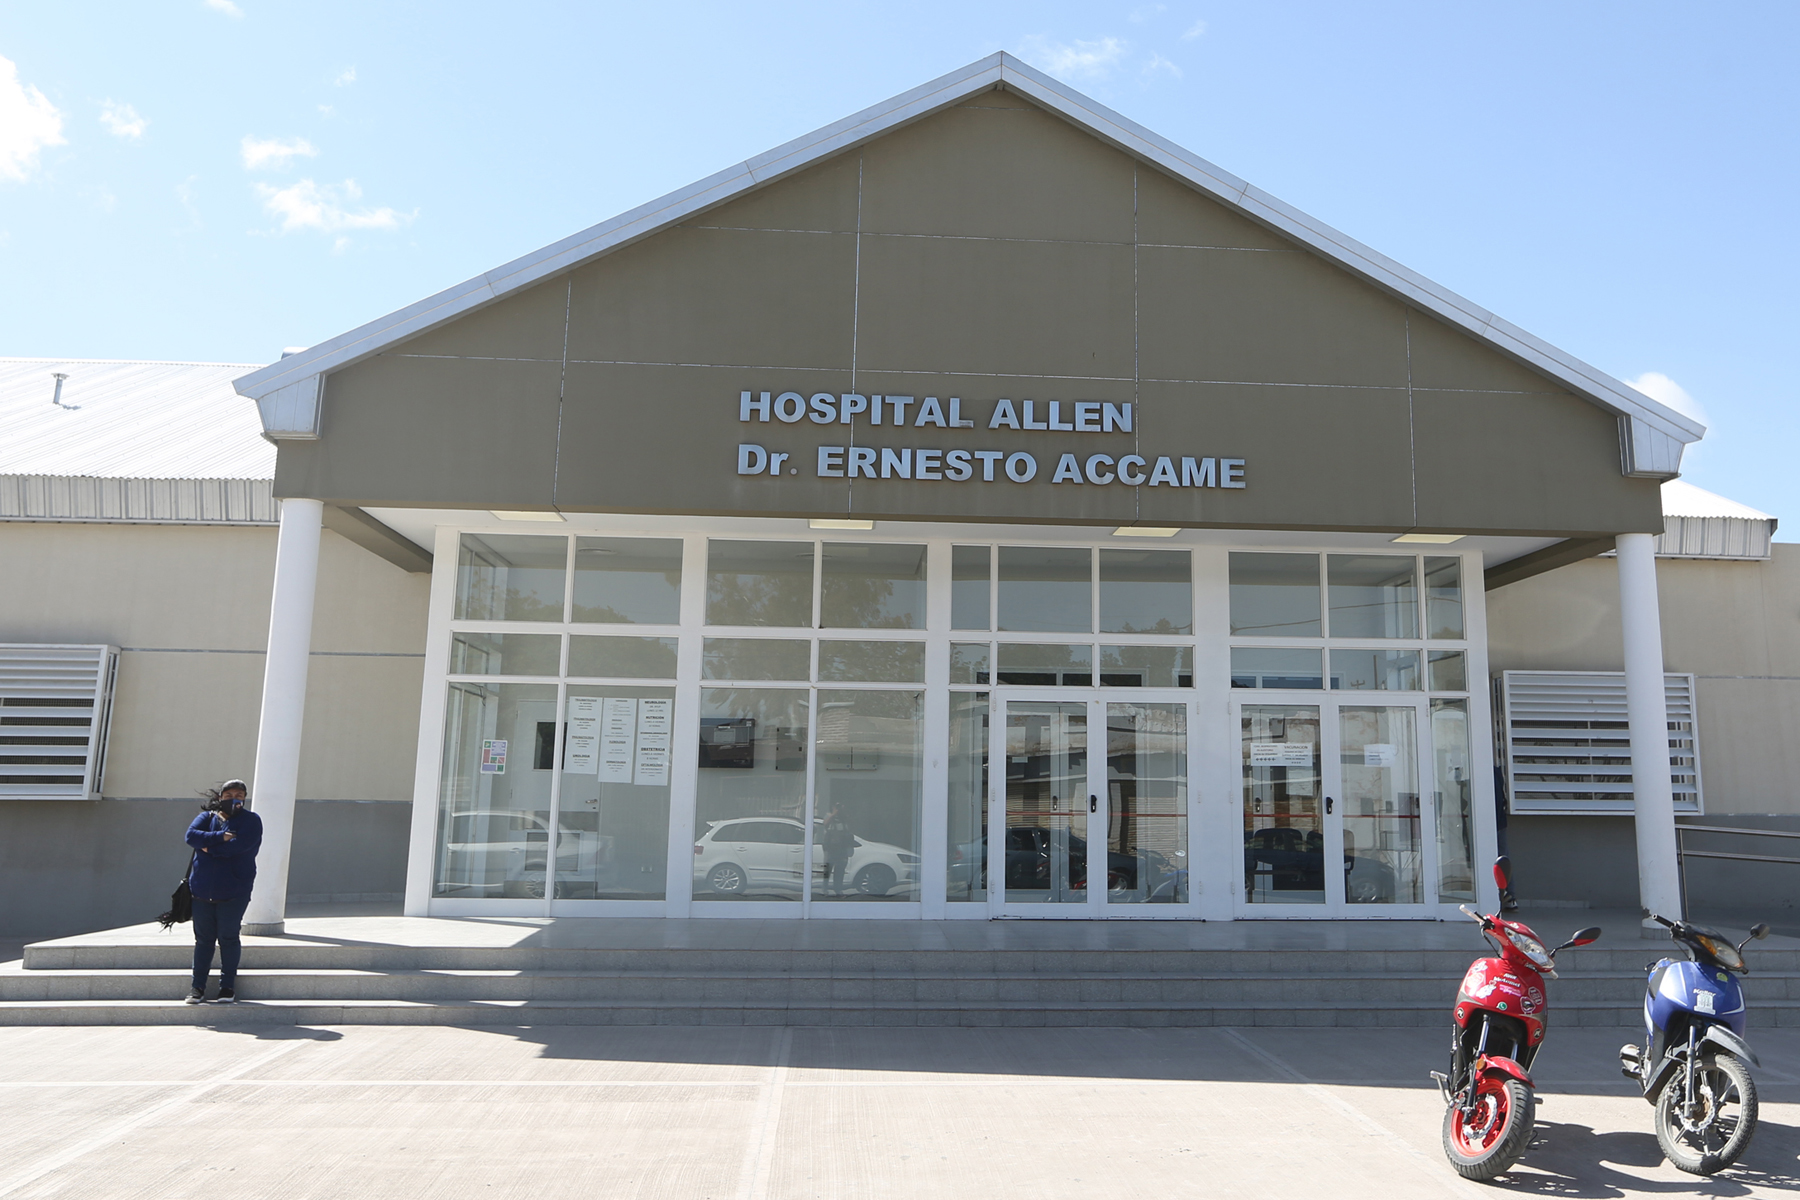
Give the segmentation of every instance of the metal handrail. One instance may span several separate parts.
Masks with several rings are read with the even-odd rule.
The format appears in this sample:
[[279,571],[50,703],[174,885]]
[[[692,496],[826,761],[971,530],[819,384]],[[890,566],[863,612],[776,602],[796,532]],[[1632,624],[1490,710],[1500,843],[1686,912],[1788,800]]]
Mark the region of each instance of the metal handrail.
[[1699,858],[1800,865],[1800,857],[1793,857],[1692,850],[1686,849],[1682,835],[1689,832],[1713,834],[1800,839],[1800,832],[1794,832],[1752,828],[1728,827],[1676,823],[1677,853],[1683,912],[1686,913],[1688,891],[1685,867],[1687,858]]

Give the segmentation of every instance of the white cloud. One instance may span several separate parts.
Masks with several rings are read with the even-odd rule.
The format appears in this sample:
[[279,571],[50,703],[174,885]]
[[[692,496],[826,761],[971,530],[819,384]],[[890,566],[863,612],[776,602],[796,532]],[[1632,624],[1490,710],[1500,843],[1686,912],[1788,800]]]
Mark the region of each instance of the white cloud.
[[1201,37],[1207,32],[1208,27],[1206,20],[1196,20],[1181,36],[1181,40],[1191,40]]
[[1176,78],[1181,78],[1183,73],[1178,66],[1158,53],[1154,53],[1142,69],[1142,74],[1146,77],[1153,77],[1160,72],[1166,72]]
[[[340,185],[321,185],[310,179],[304,179],[286,188],[279,189],[264,183],[256,183],[255,189],[267,212],[280,220],[280,233],[310,230],[333,234],[361,230],[394,231],[415,218],[417,212],[406,214],[389,207],[351,209],[346,206],[362,199],[362,191],[353,180],[346,180]],[[336,250],[340,252],[347,243],[340,237]]]
[[1020,57],[1050,74],[1067,79],[1105,79],[1123,59],[1130,44],[1124,39],[1106,37],[1091,41],[1077,40],[1069,43],[1055,42],[1042,35],[1031,35],[1023,40],[1017,52]]
[[356,68],[351,66],[338,74],[333,81],[334,86],[347,86],[354,83],[357,78]]
[[1665,374],[1652,371],[1626,381],[1634,389],[1678,412],[1704,424],[1711,424],[1706,411],[1682,386]]
[[66,139],[62,136],[63,118],[55,106],[34,86],[24,84],[19,80],[16,65],[10,60],[0,56],[0,176],[23,182],[37,168],[39,152],[47,147],[66,144]]
[[320,151],[305,138],[295,138],[284,141],[277,139],[260,139],[247,135],[241,140],[241,153],[245,170],[279,169],[287,167],[296,157],[316,157]]
[[1141,23],[1152,17],[1167,11],[1167,5],[1160,3],[1137,8],[1129,14],[1128,20],[1134,23]]
[[119,104],[109,99],[102,107],[100,120],[113,135],[123,138],[140,139],[148,125],[148,120],[139,114],[131,104]]
[[231,0],[204,0],[205,7],[233,18],[241,18],[243,13],[240,7]]

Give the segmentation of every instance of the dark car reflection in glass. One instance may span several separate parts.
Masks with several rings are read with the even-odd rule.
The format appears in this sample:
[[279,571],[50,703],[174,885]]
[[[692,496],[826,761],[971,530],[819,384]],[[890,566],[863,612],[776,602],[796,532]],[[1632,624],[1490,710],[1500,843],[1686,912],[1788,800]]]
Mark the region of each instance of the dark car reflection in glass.
[[[1273,827],[1247,831],[1245,841],[1245,875],[1246,897],[1256,890],[1323,893],[1325,889],[1325,854],[1323,834],[1289,827]],[[1346,853],[1344,859],[1347,901],[1354,903],[1391,903],[1396,892],[1393,870],[1378,860]]]

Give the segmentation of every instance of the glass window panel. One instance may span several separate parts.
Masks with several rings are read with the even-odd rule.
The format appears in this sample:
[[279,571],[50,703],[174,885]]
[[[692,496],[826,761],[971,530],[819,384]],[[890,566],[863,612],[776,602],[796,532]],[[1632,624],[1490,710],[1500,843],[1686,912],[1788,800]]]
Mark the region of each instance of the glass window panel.
[[998,682],[1003,685],[1022,686],[1092,686],[1092,647],[1088,645],[1038,644],[1002,644],[998,648]]
[[1468,691],[1465,653],[1461,651],[1428,651],[1429,688],[1433,691]]
[[951,694],[948,790],[947,900],[951,902],[984,902],[987,898],[987,794],[990,710],[988,693],[983,692]]
[[1100,687],[1193,687],[1193,652],[1190,646],[1106,646],[1100,648]]
[[453,634],[448,673],[454,675],[558,675],[560,666],[560,635],[459,632]]
[[748,541],[710,539],[708,545],[707,624],[718,625],[809,627],[812,623],[812,600],[814,547],[812,543]]
[[1320,615],[1319,556],[1314,554],[1232,552],[1229,556],[1230,623],[1232,636],[1321,636],[1322,630]]
[[917,902],[919,898],[923,759],[923,692],[819,689],[817,698],[813,899],[824,902]]
[[1088,794],[1088,704],[1012,701],[1005,705],[1005,815],[1004,842],[997,857],[1002,868],[1007,903],[1085,904],[1087,900]]
[[703,645],[702,677],[711,680],[778,680],[805,681],[810,679],[810,643],[805,640],[753,638],[705,638]]
[[558,829],[556,894],[559,898],[663,900],[666,893],[674,689],[637,686],[571,685],[567,690]]
[[692,887],[695,901],[724,902],[751,900],[795,901],[801,898],[805,877],[806,762],[810,728],[807,689],[702,688],[700,692],[699,766],[696,793],[696,832]]
[[1310,690],[1323,690],[1322,653],[1319,649],[1235,647],[1230,651],[1231,671],[1232,688]]
[[1320,795],[1320,709],[1314,706],[1245,705],[1240,712],[1241,771],[1244,830],[1244,881],[1246,901],[1255,904],[1322,904],[1326,901],[1324,828]]
[[1472,901],[1476,900],[1474,869],[1474,813],[1468,704],[1466,700],[1432,700],[1431,723],[1436,795],[1437,844],[1439,868],[1438,901]]
[[865,544],[825,542],[821,554],[820,626],[827,628],[925,629],[926,622],[926,548],[920,545]]
[[567,566],[568,538],[561,536],[508,535],[480,535],[464,533],[460,543],[454,618],[462,620],[562,621],[564,612],[564,592]]
[[680,539],[578,537],[576,541],[572,620],[578,622],[645,624],[679,624],[680,593],[683,545]]
[[1026,547],[1000,547],[998,562],[999,629],[1030,632],[1092,632],[1092,555],[1089,549]]
[[496,684],[458,681],[448,685],[440,785],[434,894],[443,897],[495,897],[536,898],[544,895],[549,854],[550,787],[556,719],[556,687],[552,684]]
[[676,675],[679,642],[674,638],[575,635],[571,637],[568,670],[569,676],[585,676],[674,679]]
[[1327,567],[1331,638],[1418,638],[1418,594],[1415,559],[1409,556],[1327,554]]
[[1191,554],[1187,551],[1120,549],[1099,550],[1100,633],[1189,634],[1193,631],[1193,597],[1191,575]]
[[923,642],[879,641],[843,641],[822,639],[819,644],[818,679],[824,682],[878,682],[923,683],[925,647]]
[[950,679],[952,684],[978,685],[985,686],[992,682],[990,675],[991,651],[988,643],[952,643],[950,649],[951,666]]
[[1415,732],[1416,710],[1410,707],[1343,707],[1339,709],[1346,899],[1351,904],[1423,903],[1423,873]]
[[1427,601],[1427,636],[1431,638],[1458,639],[1465,637],[1461,584],[1461,560],[1456,557],[1426,556],[1423,561]]
[[1415,650],[1333,649],[1329,651],[1331,668],[1331,686],[1333,690],[1368,690],[1413,691],[1420,690],[1419,652]]
[[990,622],[991,548],[987,546],[952,546],[952,630],[989,630]]
[[1187,815],[1187,706],[1183,704],[1117,704],[1107,704],[1106,728],[1107,820],[1107,903],[1187,903],[1189,887]]

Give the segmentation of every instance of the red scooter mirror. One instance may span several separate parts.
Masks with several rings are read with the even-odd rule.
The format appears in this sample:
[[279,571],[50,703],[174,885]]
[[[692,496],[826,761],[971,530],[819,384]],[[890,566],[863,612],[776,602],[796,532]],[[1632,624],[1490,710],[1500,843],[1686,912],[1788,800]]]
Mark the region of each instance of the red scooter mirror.
[[1569,947],[1578,947],[1590,944],[1598,940],[1602,932],[1601,927],[1587,927],[1576,932],[1564,946]]
[[1499,889],[1504,892],[1510,889],[1510,858],[1502,856],[1495,861],[1493,869],[1494,878]]

